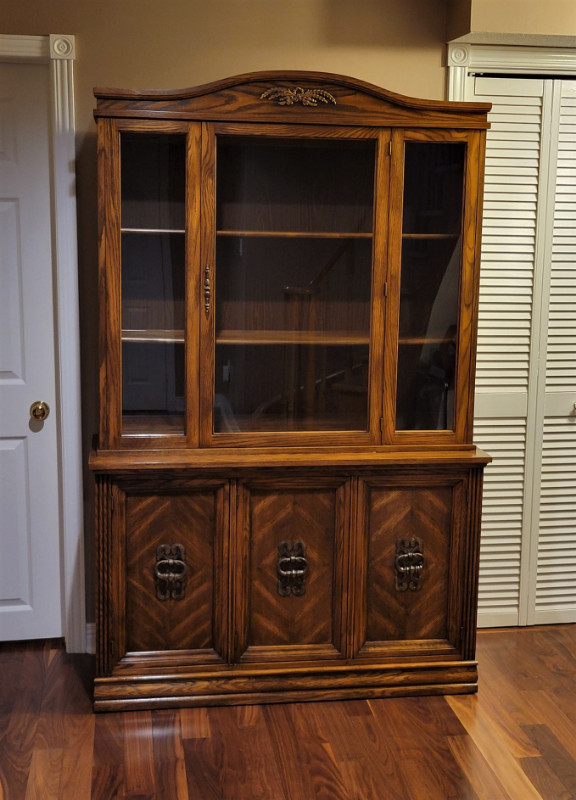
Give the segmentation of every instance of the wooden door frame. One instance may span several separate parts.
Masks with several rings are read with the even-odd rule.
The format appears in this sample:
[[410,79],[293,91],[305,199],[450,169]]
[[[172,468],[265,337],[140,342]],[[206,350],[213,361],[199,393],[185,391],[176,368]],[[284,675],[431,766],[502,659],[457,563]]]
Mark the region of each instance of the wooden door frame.
[[50,129],[49,155],[51,167],[51,192],[52,262],[55,280],[55,334],[57,373],[56,378],[58,430],[58,454],[61,584],[63,615],[62,626],[68,652],[83,652],[87,651],[86,630],[81,430],[78,275],[75,178],[74,165],[76,160],[73,82],[73,64],[75,56],[75,41],[72,35],[51,34],[46,36],[0,35],[0,62],[47,64],[50,72]]

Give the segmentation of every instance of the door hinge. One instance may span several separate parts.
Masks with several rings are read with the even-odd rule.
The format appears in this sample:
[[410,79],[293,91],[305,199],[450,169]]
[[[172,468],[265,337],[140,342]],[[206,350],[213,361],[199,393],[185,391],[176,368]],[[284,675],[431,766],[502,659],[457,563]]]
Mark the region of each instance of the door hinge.
[[389,146],[388,150],[389,152],[389,156],[393,155],[392,154],[392,142],[390,138],[389,142]]
[[384,419],[383,417],[380,417],[379,424],[380,431],[383,431],[383,427]]
[[387,297],[388,295],[388,283],[389,282],[385,281],[383,287],[383,291],[384,297]]

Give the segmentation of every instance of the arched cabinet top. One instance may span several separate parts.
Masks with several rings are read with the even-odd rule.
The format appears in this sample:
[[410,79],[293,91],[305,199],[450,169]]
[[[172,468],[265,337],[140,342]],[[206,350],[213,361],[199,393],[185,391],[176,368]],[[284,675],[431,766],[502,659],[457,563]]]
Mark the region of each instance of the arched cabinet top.
[[487,116],[491,104],[416,99],[401,95],[354,78],[322,72],[290,71],[268,71],[245,74],[194,87],[175,90],[127,90],[96,88],[94,92],[97,102],[95,117],[184,119],[193,120],[297,123],[405,127],[422,127],[488,129]]

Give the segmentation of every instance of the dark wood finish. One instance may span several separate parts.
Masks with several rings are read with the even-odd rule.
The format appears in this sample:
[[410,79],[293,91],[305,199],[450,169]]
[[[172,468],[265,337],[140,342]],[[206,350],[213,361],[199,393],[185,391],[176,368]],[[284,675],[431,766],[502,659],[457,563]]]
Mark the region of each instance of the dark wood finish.
[[299,104],[280,106],[260,101],[260,96],[271,87],[280,86],[295,89],[299,87],[329,90],[337,101],[337,108],[353,125],[464,128],[487,129],[486,116],[491,104],[433,101],[407,97],[353,78],[318,72],[290,71],[271,71],[240,75],[201,86],[182,90],[148,91],[128,91],[115,89],[97,88],[95,94],[98,100],[96,117],[145,117],[159,114],[168,119],[172,118],[270,122],[299,122],[331,125],[334,118],[333,105],[318,104],[311,119],[310,108]]
[[[343,657],[345,644],[344,618],[347,587],[343,580],[349,532],[346,516],[349,487],[343,479],[307,479],[278,478],[242,481],[239,513],[242,521],[238,545],[242,548],[247,569],[239,584],[236,606],[244,609],[244,620],[238,619],[238,647],[236,661],[271,661],[310,660]],[[308,566],[302,594],[283,596],[278,591],[278,548],[283,541],[303,543]]]
[[477,645],[482,688],[478,695],[358,700],[301,704],[162,710],[93,715],[91,704],[92,657],[66,655],[60,642],[6,643],[0,645],[0,793],[11,800],[40,796],[57,800],[111,800],[118,798],[148,798],[220,800],[305,800],[325,796],[337,800],[355,800],[384,797],[399,800],[553,800],[575,796],[576,755],[576,625],[479,632]]
[[[214,604],[216,520],[215,493],[189,491],[185,494],[137,494],[126,497],[126,609],[127,651],[182,650],[214,650],[214,633],[212,629],[215,615]],[[179,596],[158,600],[155,584],[156,548],[163,545],[182,547],[186,571],[184,588]],[[161,545],[157,545],[159,529],[162,537]]]
[[[176,92],[97,90],[100,262],[100,431],[90,462],[97,481],[98,631],[95,708],[99,710],[168,709],[158,720],[179,719],[175,708],[476,692],[475,629],[482,473],[490,458],[472,445],[473,384],[476,338],[480,204],[487,105],[409,99],[354,79],[322,73],[254,73]],[[423,571],[401,588],[399,555],[414,540],[423,551]],[[451,279],[450,326],[429,325],[446,275]],[[96,783],[111,792],[125,779],[122,764],[97,770]],[[400,431],[405,396],[415,397],[416,411]],[[165,779],[174,797],[184,784],[182,768]],[[333,770],[327,780],[337,790],[347,778]],[[438,178],[423,174],[428,161],[438,167]],[[413,314],[405,315],[406,275]],[[143,793],[138,778],[128,775],[134,794]],[[131,357],[135,373],[123,387]]]
[[[417,641],[419,652],[427,640],[432,650],[439,646],[445,653],[454,652],[459,646],[461,622],[461,598],[453,598],[451,594],[458,586],[457,576],[462,573],[458,560],[458,543],[462,536],[462,492],[467,476],[440,478],[436,475],[363,482],[363,505],[366,510],[366,630],[362,648],[364,652],[385,656],[388,644],[397,652],[407,651]],[[396,585],[394,565],[398,540],[410,540],[415,535],[421,540],[424,564],[417,591],[399,591]]]

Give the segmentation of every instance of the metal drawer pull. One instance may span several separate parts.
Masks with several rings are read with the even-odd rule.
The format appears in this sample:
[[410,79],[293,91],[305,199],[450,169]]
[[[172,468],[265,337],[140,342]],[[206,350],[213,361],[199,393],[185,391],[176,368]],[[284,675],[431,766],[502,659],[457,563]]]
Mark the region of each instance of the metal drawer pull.
[[300,596],[304,594],[306,590],[305,579],[308,569],[308,562],[306,558],[305,547],[303,543],[299,541],[292,543],[283,540],[278,547],[278,561],[277,565],[278,585],[278,594],[284,597],[291,595]]
[[185,547],[179,544],[169,545],[164,544],[157,547],[154,573],[156,588],[156,595],[158,599],[164,601],[169,599],[180,600],[185,596],[187,565],[185,561]]
[[409,590],[417,592],[420,588],[420,578],[425,565],[425,560],[422,552],[423,547],[421,538],[414,537],[409,539],[399,539],[396,543],[395,568],[396,572],[395,587],[397,591],[402,592]]

